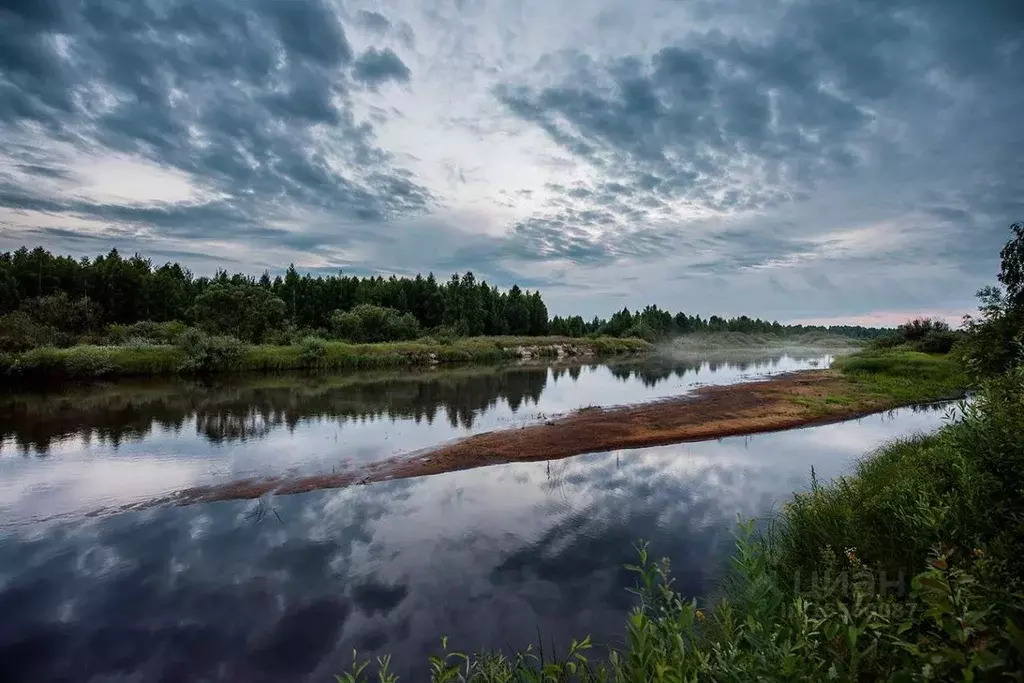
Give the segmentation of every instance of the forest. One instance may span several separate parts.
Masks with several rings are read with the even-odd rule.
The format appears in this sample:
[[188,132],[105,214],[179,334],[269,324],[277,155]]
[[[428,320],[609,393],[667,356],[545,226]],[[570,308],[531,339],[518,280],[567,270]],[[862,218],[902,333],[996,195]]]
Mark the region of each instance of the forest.
[[292,264],[282,276],[217,273],[212,277],[196,277],[182,264],[169,262],[158,266],[138,253],[126,259],[115,249],[91,259],[56,255],[42,248],[0,253],[0,351],[14,352],[42,346],[64,347],[82,343],[118,344],[134,337],[166,342],[192,325],[210,334],[229,336],[248,343],[292,344],[311,335],[363,343],[410,340],[429,334],[441,338],[506,335],[529,336],[549,335],[633,337],[653,341],[687,333],[723,331],[785,335],[816,331],[869,340],[888,334],[891,330],[853,326],[792,326],[745,316],[730,318],[672,313],[652,304],[632,313],[627,307],[605,319],[595,317],[589,321],[578,315],[550,317],[540,291],[523,290],[515,284],[506,291],[475,278],[474,273],[454,274],[443,283],[433,276],[399,277],[300,274]]

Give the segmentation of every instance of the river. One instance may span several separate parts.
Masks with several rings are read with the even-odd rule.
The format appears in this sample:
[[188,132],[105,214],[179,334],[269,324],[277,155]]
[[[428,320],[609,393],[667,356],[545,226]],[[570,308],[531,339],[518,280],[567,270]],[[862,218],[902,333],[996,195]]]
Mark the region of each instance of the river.
[[826,366],[831,356],[813,353],[720,360],[637,360],[609,365],[517,366],[311,377],[283,376],[216,382],[130,382],[66,389],[60,394],[26,390],[0,396],[0,679],[6,681],[329,681],[350,662],[353,647],[367,655],[391,653],[404,680],[419,680],[443,633],[462,649],[522,647],[542,637],[547,648],[590,633],[598,643],[617,643],[632,599],[625,564],[635,560],[634,541],[647,539],[654,555],[670,557],[680,590],[699,597],[713,587],[731,550],[737,515],[764,517],[808,484],[812,466],[821,481],[848,471],[856,459],[891,437],[938,428],[943,410],[905,409],[839,424],[708,442],[591,454],[550,462],[511,464],[290,496],[113,512],[186,487],[253,476],[332,471],[413,452],[462,436],[531,422],[590,405],[619,405],[681,394],[698,386],[762,378],[778,372]]

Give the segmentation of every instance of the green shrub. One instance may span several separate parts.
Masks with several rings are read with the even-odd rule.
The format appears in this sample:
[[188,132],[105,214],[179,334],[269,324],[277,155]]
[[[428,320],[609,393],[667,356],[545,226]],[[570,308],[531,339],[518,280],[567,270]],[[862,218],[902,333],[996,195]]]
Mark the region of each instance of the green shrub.
[[642,339],[648,342],[655,342],[658,338],[658,334],[648,324],[640,322],[633,325],[624,331],[621,336],[627,338],[633,338]]
[[942,354],[949,353],[959,338],[956,333],[949,331],[933,331],[927,333],[920,339],[912,344],[912,348],[925,353]]
[[367,304],[362,304],[347,312],[335,311],[331,317],[330,326],[333,334],[340,339],[365,343],[414,340],[421,334],[418,320],[410,313],[403,314],[394,309]]
[[253,343],[260,343],[271,333],[283,325],[286,308],[284,302],[269,290],[255,285],[216,283],[211,285],[196,297],[191,314],[199,326],[211,334],[228,335]]
[[0,351],[17,352],[37,347],[53,342],[56,332],[53,328],[38,323],[24,311],[16,311],[0,317]]
[[902,345],[906,342],[902,335],[897,334],[893,334],[876,338],[869,343],[867,348],[875,350],[881,350],[894,348]]
[[116,345],[164,344],[174,344],[178,337],[191,328],[187,325],[179,321],[158,322],[148,321],[142,321],[128,325],[118,324],[108,325],[103,338],[107,344]]
[[98,378],[108,374],[114,369],[109,351],[106,347],[90,346],[78,346],[63,354],[64,366],[68,374],[73,378]]
[[944,321],[937,319],[916,318],[901,325],[898,329],[898,333],[906,342],[913,342],[921,340],[931,333],[944,332],[950,332],[950,326]]
[[436,328],[432,334],[433,338],[436,339],[437,343],[443,345],[450,345],[459,339],[459,335],[457,330],[450,326],[441,326]]
[[[624,645],[597,652],[589,637],[572,641],[562,657],[528,647],[509,656],[494,651],[472,655],[449,649],[447,638],[441,637],[441,651],[425,661],[424,680],[490,683],[517,681],[622,683],[728,681],[946,681],[1011,680],[1024,664],[1020,622],[989,607],[990,597],[979,584],[975,571],[983,572],[982,561],[954,567],[948,554],[938,551],[914,578],[906,596],[880,589],[874,572],[850,551],[841,565],[825,557],[818,580],[806,590],[793,595],[772,566],[770,550],[753,539],[749,523],[742,530],[723,597],[705,606],[676,592],[668,561],[651,562],[645,545],[639,546],[640,562],[627,568],[636,574],[637,604],[626,620]],[[395,683],[388,657],[378,658],[375,667],[354,655],[352,668],[337,680],[343,683],[378,681]]]
[[211,372],[220,372],[240,369],[245,353],[245,347],[239,340],[228,336],[209,336],[197,329],[189,329],[178,337],[176,345],[183,354],[180,370],[184,372],[206,373]]
[[96,303],[87,298],[71,299],[64,291],[56,294],[26,299],[21,303],[20,310],[28,315],[38,324],[59,331],[61,345],[71,345],[75,338],[92,330],[97,329],[102,318],[102,311]]
[[326,341],[321,338],[314,336],[308,336],[303,338],[299,344],[301,361],[305,367],[314,368],[323,365],[327,352],[327,346]]

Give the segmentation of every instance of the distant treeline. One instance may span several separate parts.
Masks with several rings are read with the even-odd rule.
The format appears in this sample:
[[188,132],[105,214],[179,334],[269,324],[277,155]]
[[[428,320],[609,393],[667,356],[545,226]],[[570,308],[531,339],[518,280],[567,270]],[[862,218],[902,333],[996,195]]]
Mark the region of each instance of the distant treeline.
[[178,262],[157,266],[138,254],[126,259],[116,250],[92,259],[54,255],[41,247],[31,250],[24,248],[0,255],[0,349],[14,350],[44,343],[65,345],[92,340],[104,341],[111,325],[123,329],[144,321],[163,322],[177,321],[252,343],[291,343],[310,334],[367,342],[413,339],[427,333],[442,336],[541,335],[551,334],[578,337],[589,335],[632,336],[653,340],[679,334],[708,331],[726,331],[786,334],[818,330],[860,339],[873,339],[890,331],[854,326],[791,326],[743,316],[729,319],[669,312],[652,305],[634,313],[625,308],[606,319],[595,317],[587,322],[580,316],[550,318],[540,292],[524,290],[515,285],[504,291],[475,278],[471,271],[440,283],[432,274],[410,278],[300,275],[292,265],[283,276],[232,274],[220,270],[214,277],[196,277]]

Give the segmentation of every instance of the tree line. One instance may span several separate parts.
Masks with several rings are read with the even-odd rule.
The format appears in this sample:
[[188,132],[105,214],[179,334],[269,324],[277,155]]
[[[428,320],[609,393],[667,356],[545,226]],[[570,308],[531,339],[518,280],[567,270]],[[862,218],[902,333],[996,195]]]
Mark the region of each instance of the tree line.
[[309,333],[367,342],[413,339],[428,333],[447,336],[538,335],[554,334],[580,338],[587,335],[633,336],[652,340],[685,333],[724,331],[775,334],[821,331],[868,339],[882,335],[887,331],[857,326],[794,326],[743,316],[732,318],[678,314],[652,306],[633,312],[625,308],[607,319],[576,316],[550,318],[542,294],[515,286],[505,290],[476,279],[473,273],[455,274],[443,283],[433,276],[399,277],[300,274],[292,264],[283,275],[256,276],[219,270],[213,277],[197,277],[177,262],[158,265],[138,254],[125,258],[116,249],[91,259],[57,255],[41,248],[24,248],[0,254],[0,342],[9,349],[46,343],[64,345],[101,337],[111,329],[143,324],[177,322],[254,343],[289,343]]

